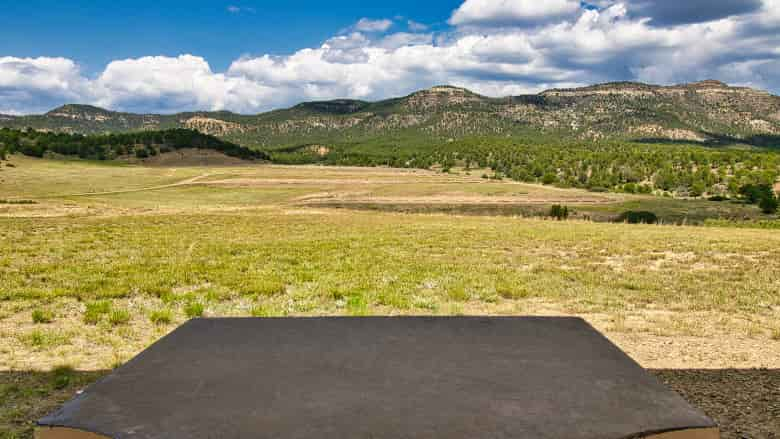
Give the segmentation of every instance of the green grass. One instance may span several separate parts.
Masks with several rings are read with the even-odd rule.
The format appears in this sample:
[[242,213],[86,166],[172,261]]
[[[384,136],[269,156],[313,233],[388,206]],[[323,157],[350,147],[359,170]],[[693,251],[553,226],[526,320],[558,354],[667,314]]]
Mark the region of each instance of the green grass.
[[37,329],[23,334],[19,336],[19,339],[22,344],[34,350],[39,350],[52,349],[70,342],[70,336],[55,330],[44,330]]
[[115,326],[126,324],[131,320],[131,315],[129,311],[122,309],[112,309],[108,315],[108,322]]
[[91,302],[86,304],[86,308],[83,315],[83,319],[84,323],[92,325],[96,324],[100,321],[102,316],[111,313],[111,302],[104,300],[101,301]]
[[204,305],[199,302],[193,302],[186,305],[185,310],[185,315],[189,318],[193,318],[202,317],[204,312]]
[[[780,234],[771,229],[731,227],[732,223],[707,223],[713,227],[620,224],[583,221],[555,221],[499,215],[479,204],[480,215],[462,215],[462,210],[400,213],[395,210],[332,209],[308,203],[306,197],[345,202],[362,198],[397,197],[402,205],[408,198],[427,206],[427,197],[473,197],[518,199],[517,208],[550,210],[545,200],[580,209],[571,202],[582,197],[606,197],[588,208],[609,217],[625,210],[663,210],[671,215],[711,208],[714,218],[744,205],[602,194],[483,180],[479,178],[381,169],[291,167],[195,168],[179,170],[22,159],[18,167],[3,171],[3,198],[40,196],[55,187],[66,193],[81,193],[98,182],[101,188],[141,188],[205,174],[212,183],[100,195],[42,198],[37,205],[0,205],[0,330],[0,369],[47,370],[64,362],[79,370],[107,369],[128,359],[185,320],[203,315],[257,317],[344,315],[564,314],[585,316],[605,323],[599,329],[639,337],[708,337],[715,340],[749,336],[771,344],[779,338],[773,324],[780,318]],[[31,401],[53,394],[55,377],[21,385],[46,389],[41,395],[10,392],[16,408],[0,409],[0,420],[14,431],[30,432]],[[32,312],[56,309],[56,319],[44,326],[31,321]],[[630,347],[647,346],[646,340],[621,338]],[[227,178],[246,180],[241,184],[213,183]],[[63,391],[80,381],[75,372]]]
[[149,316],[151,322],[159,325],[163,325],[171,323],[173,319],[173,312],[169,309],[158,309],[152,311]]
[[35,323],[43,324],[50,323],[54,320],[54,315],[50,310],[42,309],[36,309],[31,313],[32,321]]
[[78,391],[104,374],[106,372],[87,372],[74,370],[72,366],[58,366],[49,371],[43,372],[15,371],[4,372],[0,381],[0,399],[3,403],[0,410],[0,438],[6,439],[19,438],[32,438],[36,420],[48,414]]

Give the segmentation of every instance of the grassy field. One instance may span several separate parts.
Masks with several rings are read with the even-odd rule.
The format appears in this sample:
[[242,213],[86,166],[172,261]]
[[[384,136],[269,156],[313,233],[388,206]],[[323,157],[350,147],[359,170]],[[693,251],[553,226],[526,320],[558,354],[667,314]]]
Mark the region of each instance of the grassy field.
[[[0,437],[29,437],[33,421],[80,388],[128,359],[191,316],[403,315],[420,314],[578,315],[584,317],[638,361],[722,422],[727,437],[767,437],[780,431],[777,397],[780,387],[780,235],[776,230],[601,223],[581,220],[558,222],[532,216],[557,202],[578,211],[608,215],[648,206],[659,213],[718,218],[726,208],[756,218],[749,206],[567,190],[483,179],[480,173],[451,175],[424,171],[366,168],[287,167],[263,165],[224,167],[148,167],[31,159],[15,156],[0,171],[0,237]],[[735,416],[732,405],[743,407]]]

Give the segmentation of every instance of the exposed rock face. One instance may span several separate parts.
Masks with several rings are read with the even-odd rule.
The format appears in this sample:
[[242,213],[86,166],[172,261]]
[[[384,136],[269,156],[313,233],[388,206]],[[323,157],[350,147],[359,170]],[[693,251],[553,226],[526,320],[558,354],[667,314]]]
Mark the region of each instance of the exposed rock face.
[[246,131],[244,127],[240,124],[212,118],[200,116],[195,116],[184,120],[182,123],[185,128],[196,130],[206,134],[217,136],[222,136],[237,132],[242,133]]
[[438,107],[458,105],[469,103],[480,103],[484,98],[468,90],[461,88],[449,86],[436,86],[429,89],[420,91],[412,94],[405,98],[404,106],[408,109],[415,110],[425,110]]
[[658,125],[648,124],[631,128],[631,132],[643,137],[654,138],[659,138],[672,140],[695,141],[703,141],[707,140],[704,136],[700,135],[693,131],[682,129],[668,129]]
[[321,157],[327,156],[328,152],[329,154],[331,150],[329,147],[322,145],[310,145],[309,148],[310,151]]
[[112,119],[116,113],[113,113],[96,107],[77,105],[65,105],[49,112],[47,116],[55,118],[63,118],[77,121],[81,120],[90,121],[104,122]]

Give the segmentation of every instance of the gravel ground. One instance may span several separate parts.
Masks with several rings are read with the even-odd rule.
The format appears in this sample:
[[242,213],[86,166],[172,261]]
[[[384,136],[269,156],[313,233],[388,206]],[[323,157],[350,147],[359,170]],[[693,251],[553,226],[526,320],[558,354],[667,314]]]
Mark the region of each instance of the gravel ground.
[[670,387],[680,393],[691,403],[700,408],[720,425],[723,439],[769,439],[780,438],[780,369],[742,369],[686,370],[656,369],[651,371]]

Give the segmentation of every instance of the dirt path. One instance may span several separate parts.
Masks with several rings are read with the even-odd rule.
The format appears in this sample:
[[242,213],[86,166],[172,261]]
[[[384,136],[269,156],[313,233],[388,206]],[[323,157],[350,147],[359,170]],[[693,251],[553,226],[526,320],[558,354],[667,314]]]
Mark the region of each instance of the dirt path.
[[27,199],[46,199],[70,197],[75,197],[101,195],[112,195],[119,194],[140,192],[157,190],[189,185],[202,184],[199,180],[213,175],[213,173],[207,173],[192,177],[173,183],[140,188],[116,190],[112,191],[90,192],[86,192],[65,194],[51,195],[35,197],[24,197]]

